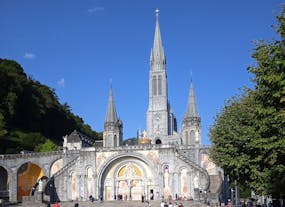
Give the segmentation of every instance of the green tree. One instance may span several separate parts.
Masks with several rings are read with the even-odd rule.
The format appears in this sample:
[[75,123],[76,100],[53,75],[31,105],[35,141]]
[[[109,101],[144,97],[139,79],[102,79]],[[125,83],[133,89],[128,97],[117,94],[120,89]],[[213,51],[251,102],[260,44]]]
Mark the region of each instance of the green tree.
[[[82,118],[72,113],[70,108],[67,103],[61,105],[60,103],[54,89],[42,84],[31,77],[27,77],[22,67],[16,62],[12,60],[0,59],[0,112],[4,115],[0,119],[0,138],[2,133],[6,132],[6,135],[0,139],[0,153],[15,153],[21,150],[33,150],[35,146],[44,142],[47,136],[55,143],[60,145],[62,142],[62,136],[69,134],[75,129],[90,137],[101,138],[103,134],[93,131],[89,125],[85,124]],[[6,131],[2,130],[4,125]]]
[[46,142],[35,147],[35,151],[38,152],[49,152],[58,150],[58,146],[55,144],[49,139],[48,139],[45,141]]
[[255,88],[250,94],[255,101],[255,118],[260,121],[256,121],[258,138],[255,141],[256,149],[263,154],[263,159],[260,160],[259,165],[259,169],[262,173],[256,175],[256,180],[265,183],[262,190],[276,197],[280,197],[285,196],[285,132],[285,38],[285,5],[281,15],[277,17],[279,24],[277,28],[277,31],[280,36],[280,40],[274,41],[267,43],[263,41],[257,44],[253,57],[257,61],[257,65],[248,68],[248,71],[254,74],[253,82],[255,83]]
[[248,71],[254,75],[252,80],[255,85],[253,89],[248,89],[242,96],[231,99],[217,116],[213,125],[210,130],[210,135],[213,145],[211,151],[211,156],[215,162],[225,169],[225,171],[233,179],[239,178],[241,182],[248,186],[256,192],[261,194],[272,195],[273,197],[280,198],[285,196],[285,131],[285,39],[285,8],[284,6],[281,15],[277,17],[279,24],[277,28],[280,39],[266,43],[263,40],[257,43],[253,56],[257,63],[256,65],[248,68]]
[[2,136],[3,137],[7,134],[7,130],[5,129],[5,125],[4,118],[1,112],[0,115],[0,140]]
[[228,101],[222,111],[216,117],[213,125],[210,130],[210,134],[211,140],[213,144],[211,150],[211,156],[214,161],[220,166],[224,169],[225,173],[229,175],[232,180],[237,179],[241,182],[246,184],[251,181],[251,175],[255,165],[255,155],[249,154],[250,145],[250,141],[256,136],[255,134],[254,115],[252,107],[252,101],[245,91],[243,95],[235,97]]

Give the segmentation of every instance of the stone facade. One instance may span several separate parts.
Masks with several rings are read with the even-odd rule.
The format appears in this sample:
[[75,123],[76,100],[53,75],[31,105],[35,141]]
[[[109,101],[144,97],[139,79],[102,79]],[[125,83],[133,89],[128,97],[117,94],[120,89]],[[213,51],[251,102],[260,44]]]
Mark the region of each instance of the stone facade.
[[[150,59],[149,86],[149,106],[147,112],[146,123],[147,129],[138,135],[138,145],[122,146],[123,132],[123,122],[118,118],[113,95],[112,88],[110,90],[106,118],[104,124],[103,140],[102,145],[93,147],[95,141],[76,131],[63,138],[63,151],[50,153],[36,153],[16,155],[4,155],[0,156],[0,182],[5,186],[0,191],[9,192],[9,200],[13,202],[18,201],[19,188],[26,186],[19,186],[19,172],[24,163],[33,163],[42,170],[40,175],[48,177],[43,193],[48,199],[64,201],[73,200],[88,200],[90,196],[100,199],[109,200],[141,200],[143,196],[146,199],[189,199],[200,200],[210,193],[212,198],[218,199],[223,173],[209,158],[209,148],[201,145],[201,119],[198,113],[193,84],[191,80],[187,109],[183,120],[181,133],[177,133],[177,122],[168,98],[166,67],[166,60],[162,44],[157,12],[154,41]],[[36,184],[32,190],[39,190]]]

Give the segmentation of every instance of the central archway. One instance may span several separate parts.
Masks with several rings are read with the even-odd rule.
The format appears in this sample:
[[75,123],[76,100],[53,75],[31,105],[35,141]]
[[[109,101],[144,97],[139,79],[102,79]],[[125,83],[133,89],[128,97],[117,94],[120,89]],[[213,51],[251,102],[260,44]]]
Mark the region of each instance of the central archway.
[[145,195],[147,199],[152,191],[153,191],[155,183],[152,170],[154,169],[148,162],[141,158],[142,156],[138,157],[129,155],[120,155],[106,163],[101,172],[98,178],[99,186],[99,197],[101,197],[105,200],[140,200],[142,195]]

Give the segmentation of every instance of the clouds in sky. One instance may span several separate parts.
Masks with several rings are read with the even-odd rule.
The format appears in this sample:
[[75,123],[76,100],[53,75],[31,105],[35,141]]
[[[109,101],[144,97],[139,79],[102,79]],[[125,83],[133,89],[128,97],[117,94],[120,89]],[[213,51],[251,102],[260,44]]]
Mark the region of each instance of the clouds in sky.
[[89,9],[88,10],[89,13],[92,13],[100,11],[104,11],[106,9],[102,6],[96,6],[96,7]]
[[26,52],[23,57],[26,59],[31,59],[29,60],[34,59],[36,58],[36,55],[32,53],[28,52]]
[[65,88],[65,79],[63,78],[61,78],[57,83],[59,87],[63,88],[64,86]]

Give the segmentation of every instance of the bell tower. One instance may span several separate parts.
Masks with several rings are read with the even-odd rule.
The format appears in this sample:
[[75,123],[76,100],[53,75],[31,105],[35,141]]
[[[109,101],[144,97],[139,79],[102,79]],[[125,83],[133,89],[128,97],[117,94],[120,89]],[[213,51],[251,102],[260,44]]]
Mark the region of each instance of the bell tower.
[[200,145],[201,143],[201,119],[198,113],[196,101],[193,84],[191,79],[187,108],[187,112],[184,116],[182,126],[182,144],[185,145]]
[[108,106],[105,120],[104,124],[103,139],[103,147],[109,147],[113,148],[122,145],[122,140],[123,132],[122,134],[123,125],[122,121],[118,118],[115,105],[114,100],[113,94],[112,87],[110,87],[109,95]]
[[156,22],[154,39],[153,46],[151,50],[150,61],[149,84],[149,104],[147,114],[147,121],[146,119],[147,131],[148,137],[151,139],[153,144],[162,144],[166,143],[166,137],[169,135],[173,135],[173,132],[177,130],[175,117],[171,110],[170,105],[168,99],[167,76],[166,69],[166,59],[163,48],[160,30],[158,18],[159,16],[159,11],[160,10],[156,9]]

